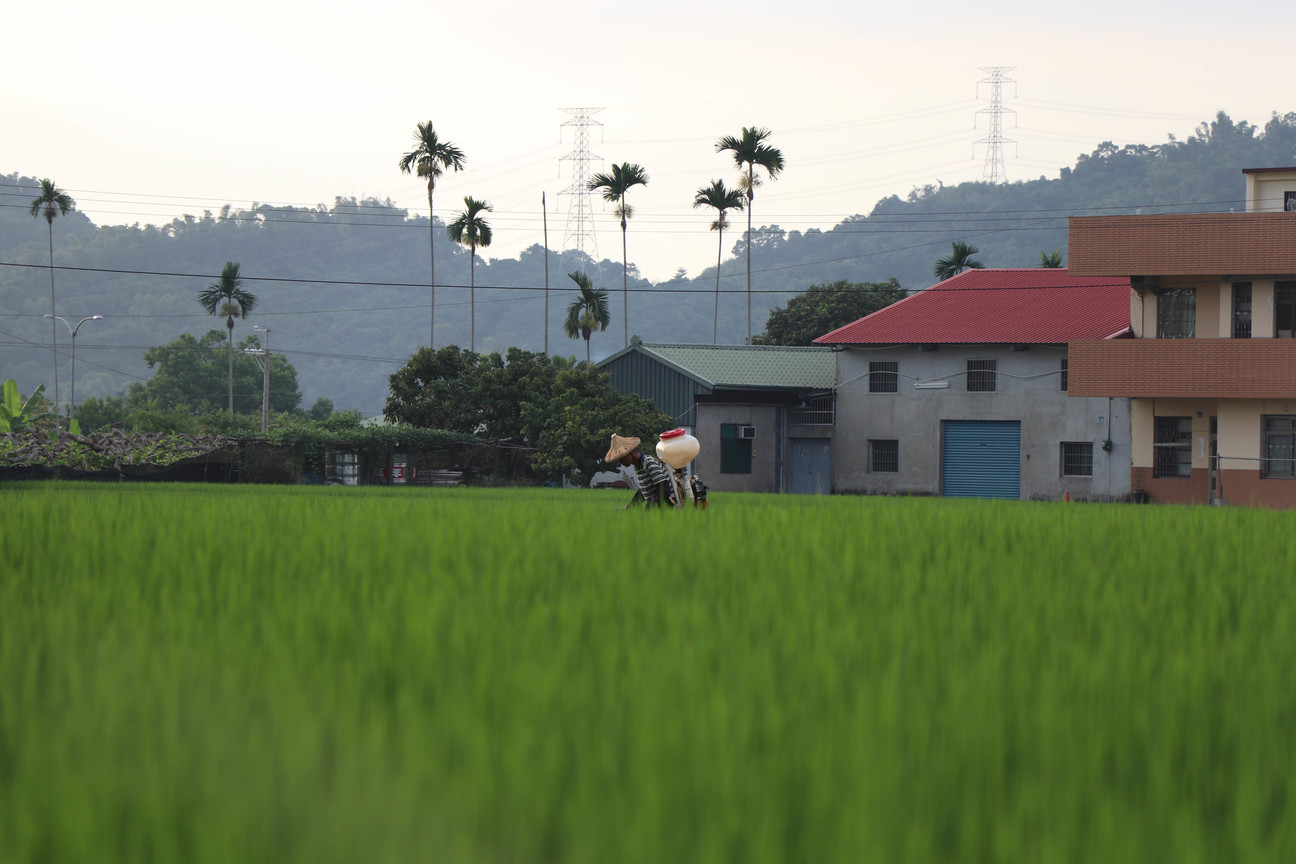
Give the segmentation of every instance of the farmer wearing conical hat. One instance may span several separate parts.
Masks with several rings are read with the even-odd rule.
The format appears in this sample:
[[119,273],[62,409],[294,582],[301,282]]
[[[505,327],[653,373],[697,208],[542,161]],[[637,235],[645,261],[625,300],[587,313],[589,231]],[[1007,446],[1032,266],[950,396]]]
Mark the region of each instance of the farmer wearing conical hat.
[[637,451],[641,439],[634,437],[624,437],[613,433],[610,447],[604,459],[606,464],[619,463],[625,466],[633,466],[638,482],[639,490],[626,508],[642,501],[648,506],[678,506],[677,496],[668,471],[664,465],[653,456]]

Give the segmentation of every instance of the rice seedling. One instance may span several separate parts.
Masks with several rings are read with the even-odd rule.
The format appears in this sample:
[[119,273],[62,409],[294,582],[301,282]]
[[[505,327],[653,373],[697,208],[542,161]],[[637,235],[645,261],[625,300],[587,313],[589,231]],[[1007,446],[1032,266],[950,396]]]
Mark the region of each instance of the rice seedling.
[[0,845],[5,861],[408,861],[517,862],[1032,861],[1274,861],[1296,854],[1295,624],[1293,514],[1233,509],[718,495],[707,512],[615,512],[625,493],[539,490],[103,486],[48,484],[6,488],[0,554]]

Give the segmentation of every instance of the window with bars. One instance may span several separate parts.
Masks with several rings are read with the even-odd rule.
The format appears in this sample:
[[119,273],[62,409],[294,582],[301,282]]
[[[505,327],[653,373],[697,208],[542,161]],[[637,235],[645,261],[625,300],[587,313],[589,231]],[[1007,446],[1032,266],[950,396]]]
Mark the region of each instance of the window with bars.
[[830,426],[835,425],[835,391],[824,394],[818,394],[806,397],[802,405],[789,409],[788,416],[789,423],[797,425],[811,425]]
[[868,443],[870,459],[870,472],[885,473],[893,473],[898,472],[898,439],[870,439]]
[[1172,417],[1160,416],[1155,418],[1154,427],[1153,477],[1158,478],[1186,478],[1191,476],[1192,446],[1192,422],[1190,417]]
[[1252,282],[1233,282],[1232,289],[1233,308],[1232,313],[1232,338],[1239,339],[1249,339],[1252,335]]
[[1291,338],[1296,335],[1296,281],[1276,281],[1274,285],[1275,295],[1275,336],[1281,338]]
[[992,392],[996,390],[996,380],[997,360],[967,360],[966,388],[967,392]]
[[1068,358],[1062,358],[1060,362],[1060,390],[1064,392],[1068,390]]
[[1195,290],[1191,288],[1162,289],[1158,295],[1157,310],[1157,338],[1162,339],[1193,338],[1195,334]]
[[1062,476],[1072,477],[1087,476],[1093,476],[1093,447],[1092,442],[1061,442],[1061,470]]
[[1261,478],[1296,478],[1296,418],[1289,415],[1262,415],[1262,453]]
[[869,361],[869,393],[898,393],[898,361]]

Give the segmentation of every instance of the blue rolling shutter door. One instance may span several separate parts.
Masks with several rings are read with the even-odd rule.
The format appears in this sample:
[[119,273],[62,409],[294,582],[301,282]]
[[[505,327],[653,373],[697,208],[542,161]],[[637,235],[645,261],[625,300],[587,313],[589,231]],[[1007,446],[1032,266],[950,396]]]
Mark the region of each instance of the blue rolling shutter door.
[[943,445],[942,464],[943,494],[948,497],[966,497],[1020,499],[1021,450],[1020,421],[944,421],[943,426]]

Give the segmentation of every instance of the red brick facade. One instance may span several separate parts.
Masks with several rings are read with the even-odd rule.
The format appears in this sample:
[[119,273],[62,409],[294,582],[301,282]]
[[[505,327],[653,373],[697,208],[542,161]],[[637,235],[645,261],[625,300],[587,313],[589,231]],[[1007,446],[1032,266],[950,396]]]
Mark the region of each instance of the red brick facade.
[[1070,396],[1118,396],[1164,398],[1296,399],[1296,339],[1127,339],[1074,341],[1068,344],[1068,391]]
[[1296,213],[1215,213],[1074,217],[1069,220],[1068,251],[1068,271],[1075,276],[1171,276],[1223,274],[1267,274],[1296,272]]
[[[1219,472],[1219,493],[1228,505],[1267,507],[1273,509],[1296,509],[1296,479],[1262,479],[1258,470],[1223,469]],[[1204,469],[1193,469],[1189,478],[1153,478],[1153,468],[1135,468],[1131,472],[1131,490],[1136,493],[1145,492],[1152,503],[1177,504],[1209,504],[1210,500],[1208,471]]]

